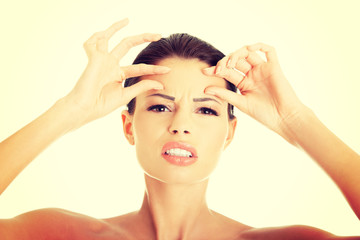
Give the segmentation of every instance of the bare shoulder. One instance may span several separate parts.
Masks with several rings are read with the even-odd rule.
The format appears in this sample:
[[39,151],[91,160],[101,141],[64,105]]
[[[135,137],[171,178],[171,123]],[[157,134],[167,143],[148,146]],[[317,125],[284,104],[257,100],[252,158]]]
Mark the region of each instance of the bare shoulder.
[[275,227],[265,228],[253,228],[242,232],[239,239],[246,240],[316,240],[360,240],[360,236],[344,237],[336,236],[330,233],[320,229],[313,227],[302,225],[294,225],[290,226]]
[[[90,239],[98,234],[102,234],[105,232],[109,232],[110,226],[104,221],[84,215],[61,209],[52,208],[54,209],[41,209],[25,213],[10,219],[0,219],[0,239],[12,240],[13,239],[55,239]],[[116,233],[113,230],[112,233]]]

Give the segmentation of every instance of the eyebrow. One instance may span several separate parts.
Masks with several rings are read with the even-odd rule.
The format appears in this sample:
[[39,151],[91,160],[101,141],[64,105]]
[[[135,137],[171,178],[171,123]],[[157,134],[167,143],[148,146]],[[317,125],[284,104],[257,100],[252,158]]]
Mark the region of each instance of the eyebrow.
[[[221,104],[220,102],[215,99],[206,97],[204,98],[193,98],[194,103],[195,102],[199,102],[212,101],[219,103],[217,104]],[[173,101],[175,101],[175,97],[173,97],[168,95],[157,93],[154,94],[146,96],[149,97],[156,96],[160,97]]]
[[193,101],[196,102],[201,102],[210,101],[214,101],[218,103],[219,104],[221,103],[215,99],[211,98],[194,98]]
[[157,96],[173,101],[175,101],[175,97],[174,97],[167,95],[158,93],[154,93],[156,94],[148,95],[147,97]]

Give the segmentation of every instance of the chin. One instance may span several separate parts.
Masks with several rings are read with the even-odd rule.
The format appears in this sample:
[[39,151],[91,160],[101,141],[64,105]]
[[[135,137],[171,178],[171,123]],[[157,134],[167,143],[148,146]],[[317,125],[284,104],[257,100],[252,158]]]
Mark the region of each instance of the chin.
[[194,184],[202,182],[208,180],[214,168],[211,169],[211,171],[204,171],[205,169],[195,165],[183,167],[169,165],[169,164],[165,163],[166,166],[162,166],[161,168],[147,168],[140,164],[146,176],[166,184]]
[[145,173],[146,175],[151,178],[162,183],[168,184],[171,185],[186,185],[197,184],[208,180],[209,178],[209,176],[202,178],[186,177],[182,178],[176,177],[171,177],[157,176],[151,175],[146,172]]

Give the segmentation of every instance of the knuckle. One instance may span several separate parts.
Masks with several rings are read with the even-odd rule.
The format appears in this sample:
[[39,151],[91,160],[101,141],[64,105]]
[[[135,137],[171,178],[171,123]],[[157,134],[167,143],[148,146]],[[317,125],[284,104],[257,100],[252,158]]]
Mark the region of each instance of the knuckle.
[[95,33],[91,36],[89,40],[91,39],[92,40],[98,39],[100,36],[101,38],[102,32],[97,32]]
[[239,54],[237,53],[235,53],[232,57],[232,59],[231,57],[232,62],[236,63],[237,62],[239,58]]
[[119,69],[118,75],[119,75],[120,82],[124,81],[127,77],[126,76],[125,72],[123,70]]
[[275,48],[273,46],[263,43],[259,43],[261,47],[268,51],[275,51]]
[[151,40],[151,36],[153,36],[149,33],[144,33],[140,35],[141,39],[145,41],[147,41]]
[[147,65],[142,63],[138,65],[139,72],[143,73],[146,72],[147,67],[145,66]]
[[230,71],[226,70],[227,71],[222,71],[221,75],[225,78],[229,78],[231,75],[230,76]]
[[90,38],[84,42],[83,45],[88,45],[92,43],[94,41],[92,40],[94,39]]
[[93,43],[92,42],[88,40],[89,41],[85,41],[83,44],[83,48],[86,50],[90,48],[91,45],[92,47]]
[[219,62],[218,65],[223,66],[225,65],[229,58],[230,57],[226,57],[222,58]]

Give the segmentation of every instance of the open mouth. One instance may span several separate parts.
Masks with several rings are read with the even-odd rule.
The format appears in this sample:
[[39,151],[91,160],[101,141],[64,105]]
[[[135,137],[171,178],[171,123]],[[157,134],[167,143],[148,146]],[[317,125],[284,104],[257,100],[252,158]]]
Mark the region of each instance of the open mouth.
[[167,155],[173,156],[186,157],[193,157],[193,154],[190,152],[186,150],[178,148],[172,148],[174,149],[170,149],[166,150],[164,154]]
[[196,162],[198,157],[197,156],[196,149],[190,145],[185,143],[177,142],[168,142],[163,146],[162,153],[163,158],[169,162],[169,163],[180,166],[187,166],[192,164]]

